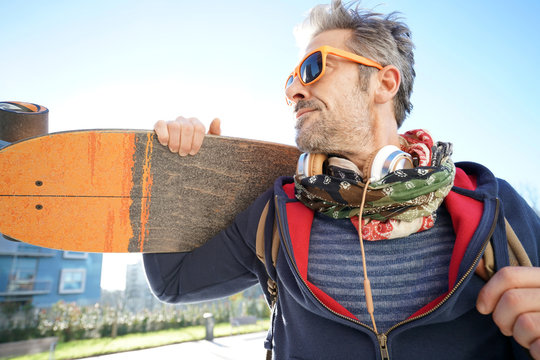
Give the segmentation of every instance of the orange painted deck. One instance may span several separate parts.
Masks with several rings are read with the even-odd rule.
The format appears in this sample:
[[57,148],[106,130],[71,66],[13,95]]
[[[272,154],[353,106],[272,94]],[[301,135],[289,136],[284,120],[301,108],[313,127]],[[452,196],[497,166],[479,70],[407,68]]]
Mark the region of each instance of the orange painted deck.
[[238,213],[246,208],[280,176],[294,174],[299,151],[294,147],[258,141],[222,137],[206,136],[201,151],[196,156],[180,157],[159,144],[154,133],[150,131],[120,130],[94,130],[57,133],[17,142],[0,150],[0,233],[31,244],[56,249],[89,252],[165,252],[188,251],[202,244],[230,224]]
[[[150,159],[147,159],[147,171],[145,193],[139,198],[132,199],[136,133],[115,132],[78,132],[39,137],[14,144],[0,154],[0,207],[0,221],[3,233],[16,239],[26,239],[34,245],[49,246],[52,240],[58,248],[76,248],[82,251],[105,252],[128,252],[129,241],[133,236],[133,227],[128,213],[133,201],[141,201],[148,207],[152,178],[149,172]],[[96,248],[95,238],[97,234],[106,234],[102,248]],[[149,150],[146,155],[151,156],[153,133],[148,133]],[[141,223],[147,222],[148,210],[140,218]]]

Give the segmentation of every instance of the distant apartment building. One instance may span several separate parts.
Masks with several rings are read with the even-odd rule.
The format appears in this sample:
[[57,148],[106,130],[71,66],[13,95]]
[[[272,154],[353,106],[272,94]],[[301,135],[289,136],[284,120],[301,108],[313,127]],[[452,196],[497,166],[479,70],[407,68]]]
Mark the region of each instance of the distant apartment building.
[[154,297],[150,290],[146,280],[146,276],[141,262],[140,261],[134,264],[128,264],[126,271],[126,284],[125,289],[126,309],[135,313],[145,309],[151,310],[156,307],[161,306],[161,302]]
[[75,302],[81,306],[94,304],[99,302],[101,293],[100,283],[101,279],[102,254],[61,251],[48,249],[6,239],[0,235],[0,303],[30,304],[37,308],[49,307],[60,300],[67,302]]

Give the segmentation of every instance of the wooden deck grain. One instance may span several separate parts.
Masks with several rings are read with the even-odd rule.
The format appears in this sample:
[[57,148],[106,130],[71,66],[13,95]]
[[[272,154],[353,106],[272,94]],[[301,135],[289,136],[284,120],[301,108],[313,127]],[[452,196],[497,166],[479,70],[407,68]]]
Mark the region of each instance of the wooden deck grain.
[[188,251],[202,244],[230,224],[236,216],[273,184],[277,177],[294,173],[299,152],[295,147],[265,142],[207,135],[201,150],[196,156],[181,157],[159,144],[154,133],[150,131],[116,130],[94,130],[51,134],[19,142],[0,150],[0,232],[16,239],[40,246],[73,251],[104,252],[165,252]]

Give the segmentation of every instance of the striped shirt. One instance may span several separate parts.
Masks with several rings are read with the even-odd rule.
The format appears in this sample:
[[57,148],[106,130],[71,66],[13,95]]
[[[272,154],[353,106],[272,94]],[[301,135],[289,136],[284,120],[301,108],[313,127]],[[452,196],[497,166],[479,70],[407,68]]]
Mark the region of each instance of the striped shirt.
[[[448,270],[455,237],[450,216],[445,207],[441,206],[437,213],[437,218],[434,228],[399,239],[375,241],[364,241],[367,271],[370,280],[375,310],[374,315],[379,332],[385,332],[393,325],[407,318],[422,307],[448,290]],[[358,318],[363,323],[371,326],[371,321],[367,311],[363,289],[363,275],[361,255],[358,233],[349,219],[335,220],[323,215],[316,213],[311,231],[308,264],[308,280],[332,297]]]

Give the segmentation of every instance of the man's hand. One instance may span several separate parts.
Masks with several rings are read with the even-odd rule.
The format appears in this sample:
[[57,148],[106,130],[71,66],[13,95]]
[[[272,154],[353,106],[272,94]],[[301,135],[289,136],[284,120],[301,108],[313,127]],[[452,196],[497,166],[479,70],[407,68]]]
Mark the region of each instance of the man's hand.
[[[205,126],[196,118],[185,118],[180,116],[174,121],[167,121],[160,120],[155,124],[154,129],[158,137],[159,142],[164,146],[168,146],[171,152],[177,153],[181,156],[194,155],[199,151],[204,139],[205,131]],[[212,122],[209,129],[208,134],[217,135],[221,135],[220,122],[219,118],[215,118]]]
[[495,274],[480,291],[477,301],[477,308],[479,312],[486,315],[491,313],[494,321],[504,335],[512,337],[521,345],[529,349],[530,353],[534,359],[540,359],[540,268],[528,267],[505,267]]

